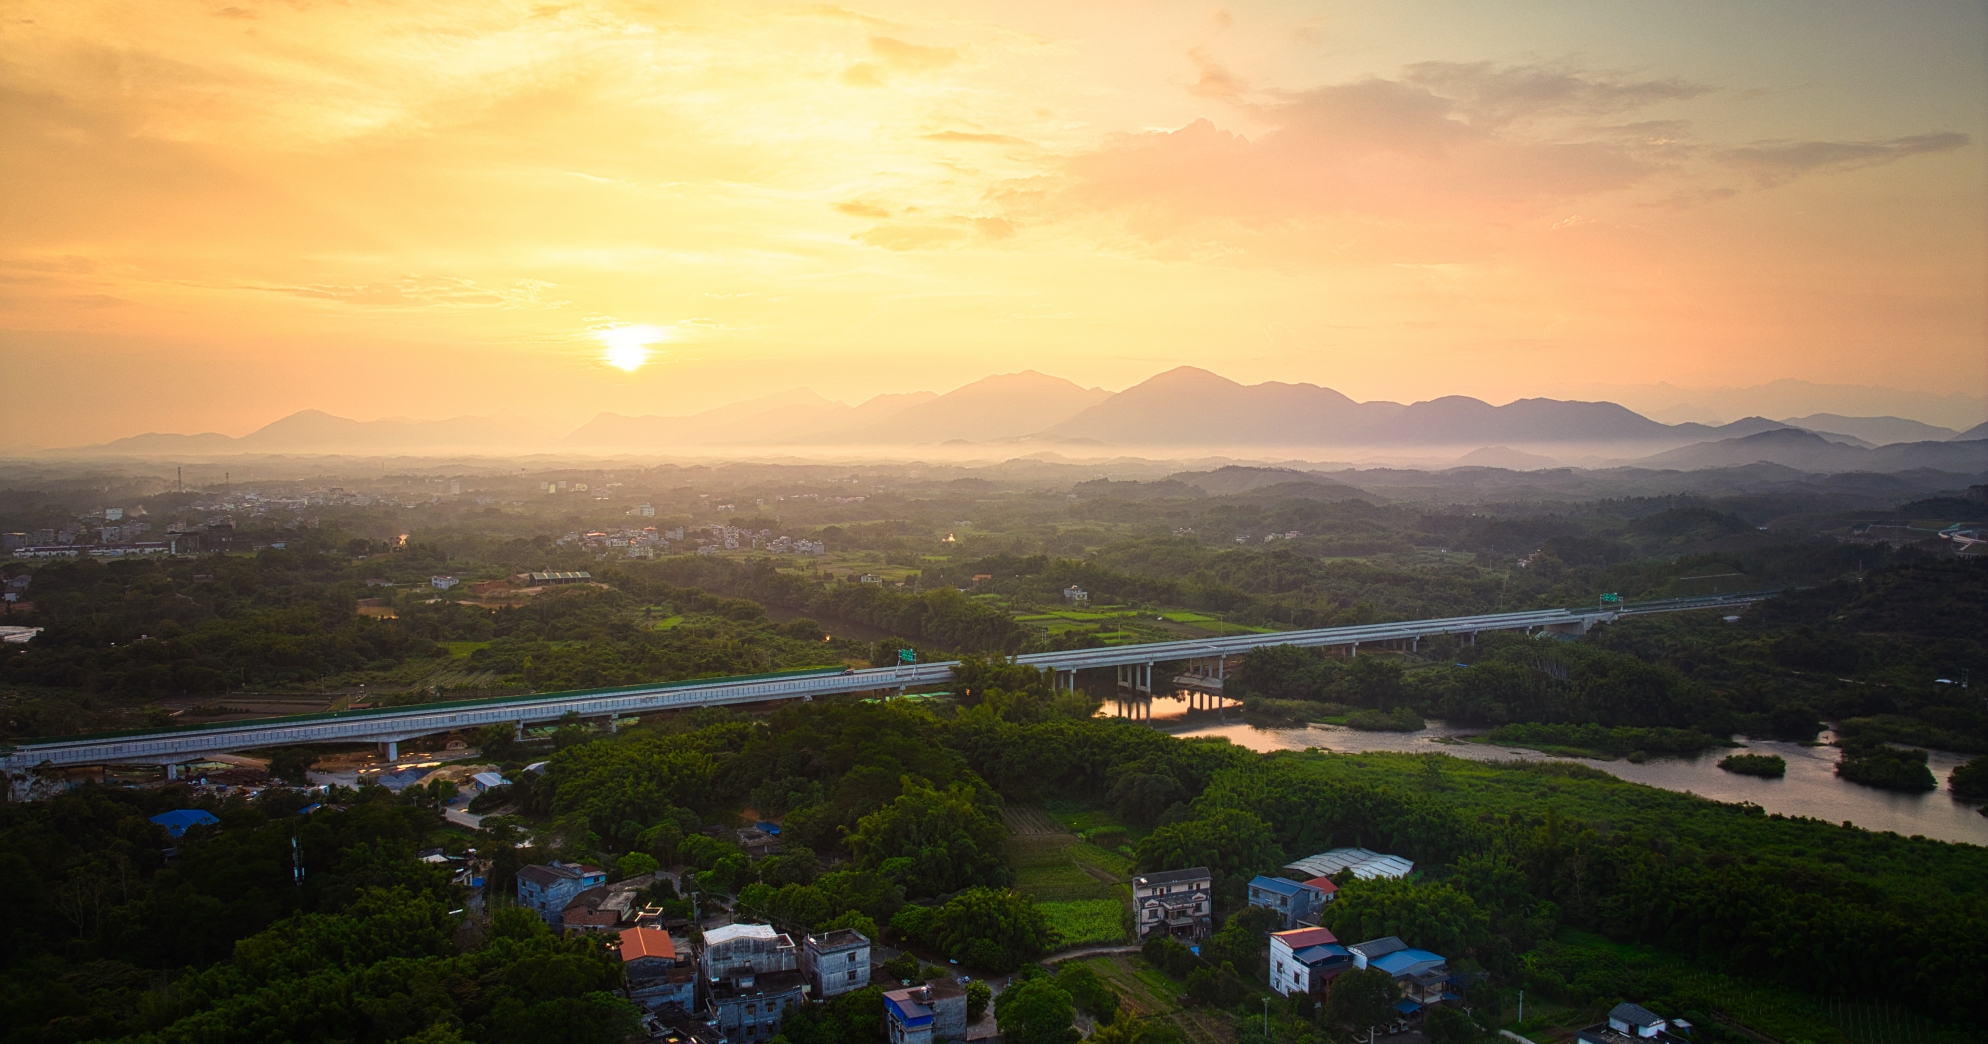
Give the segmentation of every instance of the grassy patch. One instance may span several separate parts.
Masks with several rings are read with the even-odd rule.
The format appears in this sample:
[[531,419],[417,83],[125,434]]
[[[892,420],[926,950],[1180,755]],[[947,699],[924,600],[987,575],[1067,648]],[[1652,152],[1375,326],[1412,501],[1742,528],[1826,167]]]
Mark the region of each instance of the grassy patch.
[[1124,906],[1118,899],[1088,899],[1062,902],[1038,902],[1038,906],[1053,929],[1059,933],[1065,946],[1072,947],[1121,943],[1125,940]]
[[1058,866],[1038,866],[1019,869],[1016,874],[1016,889],[1041,904],[1104,900],[1114,900],[1115,886],[1088,873],[1074,863],[1067,861]]
[[1077,861],[1122,878],[1129,877],[1133,867],[1133,860],[1121,852],[1109,850],[1087,842],[1071,846],[1067,851],[1070,857]]
[[466,658],[479,649],[486,648],[492,643],[485,641],[450,641],[438,643],[448,650],[451,657],[458,658]]
[[684,617],[681,615],[673,615],[657,622],[653,625],[655,630],[668,630],[674,628],[683,621]]

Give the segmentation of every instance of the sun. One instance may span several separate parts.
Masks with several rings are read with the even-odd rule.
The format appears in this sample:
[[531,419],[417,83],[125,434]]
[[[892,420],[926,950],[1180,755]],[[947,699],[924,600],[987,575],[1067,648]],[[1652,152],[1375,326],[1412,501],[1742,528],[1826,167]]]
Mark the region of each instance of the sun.
[[649,358],[648,346],[669,339],[670,334],[667,329],[651,325],[629,325],[594,331],[592,336],[606,346],[605,358],[608,364],[630,373],[642,366]]

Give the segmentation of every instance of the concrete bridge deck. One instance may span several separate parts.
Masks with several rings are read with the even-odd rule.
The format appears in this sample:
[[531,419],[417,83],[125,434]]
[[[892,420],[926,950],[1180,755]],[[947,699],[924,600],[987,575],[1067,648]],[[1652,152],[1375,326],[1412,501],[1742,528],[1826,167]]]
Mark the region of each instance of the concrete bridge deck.
[[[506,724],[520,728],[554,722],[568,714],[607,720],[657,711],[787,700],[865,691],[890,691],[946,684],[956,660],[896,667],[848,670],[833,667],[769,674],[291,716],[207,725],[37,739],[0,749],[0,769],[16,774],[40,767],[134,764],[176,766],[215,754],[285,745],[373,742],[388,745],[420,736]],[[1447,635],[1470,639],[1481,632],[1519,630],[1578,635],[1598,623],[1633,615],[1737,606],[1771,597],[1771,591],[1644,603],[1592,610],[1541,610],[1221,637],[1021,655],[1015,661],[1058,673],[1058,684],[1073,684],[1076,670],[1119,667],[1142,672],[1149,690],[1152,664],[1211,659],[1219,662],[1266,646],[1343,647],[1356,656],[1361,646],[1406,643]]]

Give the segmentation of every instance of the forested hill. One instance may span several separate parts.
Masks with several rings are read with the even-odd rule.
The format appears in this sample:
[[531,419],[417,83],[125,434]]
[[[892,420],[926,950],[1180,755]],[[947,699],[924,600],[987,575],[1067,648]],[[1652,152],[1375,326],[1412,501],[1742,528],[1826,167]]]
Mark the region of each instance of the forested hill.
[[[1698,967],[1808,993],[1899,1001],[1954,1025],[1977,1028],[1988,975],[1988,850],[1775,816],[1636,785],[1568,763],[1484,764],[1436,756],[1251,753],[1218,741],[1174,739],[1134,724],[1082,718],[1088,707],[1004,667],[974,665],[961,677],[959,704],[827,702],[787,708],[761,720],[715,711],[612,734],[566,736],[541,777],[511,771],[516,815],[492,817],[476,835],[442,824],[430,788],[349,792],[306,816],[292,791],[210,804],[175,786],[147,792],[86,788],[54,801],[0,807],[0,848],[15,888],[4,945],[3,1041],[329,1040],[614,1041],[631,1026],[598,943],[554,941],[528,917],[462,920],[463,892],[413,857],[421,845],[478,849],[500,896],[520,863],[562,856],[622,869],[685,864],[706,894],[727,893],[787,926],[851,926],[992,972],[1008,971],[1058,945],[1033,902],[1015,893],[1001,809],[1051,799],[1116,824],[1142,869],[1210,865],[1225,909],[1236,910],[1246,878],[1324,848],[1356,844],[1412,858],[1420,871],[1411,881],[1346,881],[1327,921],[1343,939],[1395,934],[1507,984],[1579,1005],[1625,995],[1625,982],[1571,973],[1551,956],[1567,929],[1656,947]],[[753,860],[717,832],[747,810],[787,824],[787,853]],[[213,808],[222,822],[188,832],[172,864],[146,814],[191,803]],[[1205,952],[1246,990],[1261,954],[1261,936],[1223,931]],[[1714,1003],[1678,985],[1629,998],[1698,1018]],[[307,874],[300,889],[289,878],[293,836]],[[523,747],[499,756],[544,757]]]

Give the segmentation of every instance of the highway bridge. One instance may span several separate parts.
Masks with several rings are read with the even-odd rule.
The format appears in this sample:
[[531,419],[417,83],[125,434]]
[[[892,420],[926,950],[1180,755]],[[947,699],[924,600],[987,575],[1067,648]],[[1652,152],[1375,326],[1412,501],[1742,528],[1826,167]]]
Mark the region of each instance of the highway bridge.
[[[222,723],[38,739],[0,748],[0,769],[17,774],[43,767],[144,764],[165,766],[170,779],[180,765],[231,751],[306,744],[377,743],[388,758],[397,758],[399,741],[502,724],[522,728],[556,722],[569,714],[608,721],[659,711],[800,699],[856,692],[895,691],[948,684],[956,660],[873,669],[820,668],[767,674],[297,715]],[[1357,656],[1361,649],[1415,649],[1422,640],[1452,635],[1471,643],[1482,632],[1519,630],[1570,635],[1583,633],[1596,624],[1639,614],[1734,607],[1769,597],[1776,592],[1756,592],[1582,609],[1552,609],[1305,630],[1260,633],[1021,655],[1015,661],[1055,673],[1058,687],[1074,689],[1077,670],[1118,667],[1121,686],[1151,694],[1153,665],[1188,660],[1191,674],[1218,687],[1230,658],[1272,645],[1339,648]]]

